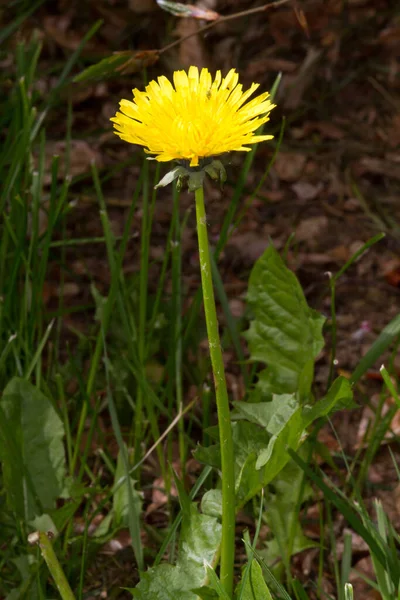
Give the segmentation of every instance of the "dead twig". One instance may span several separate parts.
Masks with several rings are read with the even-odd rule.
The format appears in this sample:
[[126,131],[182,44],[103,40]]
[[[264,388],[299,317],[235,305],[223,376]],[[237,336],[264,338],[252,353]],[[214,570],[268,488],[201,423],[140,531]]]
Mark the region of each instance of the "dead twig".
[[261,12],[287,4],[294,0],[278,0],[272,3],[246,10],[230,15],[225,16],[221,16],[217,19],[200,28],[198,31],[194,32],[182,37],[159,50],[158,53],[160,55],[186,40],[194,36],[202,33],[210,29],[216,25],[221,23],[240,18]]

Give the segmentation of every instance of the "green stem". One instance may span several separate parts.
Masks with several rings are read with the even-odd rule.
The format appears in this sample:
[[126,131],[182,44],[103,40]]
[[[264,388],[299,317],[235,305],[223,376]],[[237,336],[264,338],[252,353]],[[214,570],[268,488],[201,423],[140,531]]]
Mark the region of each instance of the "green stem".
[[75,597],[70,587],[63,570],[62,569],[55,553],[53,547],[47,534],[41,531],[38,535],[38,541],[41,553],[53,578],[59,592],[63,600],[75,600]]
[[202,287],[208,339],[215,387],[221,452],[222,484],[222,533],[220,578],[223,586],[228,595],[232,598],[233,582],[233,573],[235,546],[235,500],[233,446],[229,404],[222,351],[220,341],[212,278],[211,263],[210,259],[203,188],[201,187],[195,191],[197,227]]

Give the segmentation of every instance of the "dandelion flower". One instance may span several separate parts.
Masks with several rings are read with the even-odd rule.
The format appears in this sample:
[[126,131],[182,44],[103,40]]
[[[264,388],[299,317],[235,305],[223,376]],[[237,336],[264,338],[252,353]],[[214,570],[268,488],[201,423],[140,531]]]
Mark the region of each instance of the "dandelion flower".
[[231,69],[224,79],[218,70],[213,81],[208,69],[203,68],[200,73],[197,67],[191,66],[188,72],[176,71],[173,75],[173,84],[164,76],[158,77],[157,81],[151,81],[144,92],[137,89],[133,89],[133,101],[123,99],[120,103],[120,111],[111,119],[114,123],[115,133],[125,141],[143,146],[146,152],[155,156],[156,160],[163,162],[178,160],[189,161],[190,167],[197,167],[201,159],[233,151],[250,151],[248,145],[271,139],[273,135],[258,135],[254,133],[261,125],[269,120],[269,113],[274,107],[270,100],[268,91],[247,102],[260,85],[254,83],[244,93],[235,69]]

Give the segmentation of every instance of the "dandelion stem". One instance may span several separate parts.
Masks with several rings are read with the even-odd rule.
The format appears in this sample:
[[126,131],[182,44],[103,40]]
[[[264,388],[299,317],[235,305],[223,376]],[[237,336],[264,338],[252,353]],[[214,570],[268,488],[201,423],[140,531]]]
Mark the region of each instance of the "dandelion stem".
[[232,598],[233,582],[233,572],[235,545],[235,499],[234,476],[233,445],[228,396],[223,359],[220,341],[212,278],[211,264],[210,260],[203,186],[195,191],[197,227],[200,264],[204,306],[210,354],[214,379],[218,418],[221,453],[222,481],[222,532],[221,555],[221,568],[220,572],[221,582],[227,594]]
[[43,557],[53,578],[62,599],[65,600],[75,600],[75,597],[70,587],[63,570],[62,569],[55,553],[51,542],[47,534],[43,532],[36,532],[37,540]]

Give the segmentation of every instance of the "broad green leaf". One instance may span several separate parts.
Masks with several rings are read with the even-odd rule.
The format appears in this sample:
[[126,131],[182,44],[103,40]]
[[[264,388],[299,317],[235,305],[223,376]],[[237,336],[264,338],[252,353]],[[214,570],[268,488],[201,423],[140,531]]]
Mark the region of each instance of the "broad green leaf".
[[240,600],[273,600],[263,576],[261,567],[256,560],[252,560],[248,574],[239,585],[234,598],[240,598]]
[[50,532],[53,536],[57,536],[59,532],[54,522],[49,514],[45,513],[41,515],[34,518],[29,524],[34,531],[38,531],[47,533]]
[[218,518],[222,518],[222,491],[219,489],[209,489],[203,496],[201,500],[201,507],[202,513]]
[[62,422],[49,400],[45,395],[26,380],[14,377],[5,388],[0,404],[0,458],[2,462],[5,487],[9,504],[18,517],[28,521],[48,510],[55,507],[55,501],[62,494],[65,470],[65,455],[63,443],[64,429]]
[[267,368],[260,373],[255,395],[260,400],[270,400],[274,394],[302,393],[302,399],[307,399],[310,392],[313,369],[312,359],[316,357],[323,346],[322,328],[325,318],[308,306],[301,287],[295,275],[286,266],[275,249],[271,245],[256,263],[250,276],[247,300],[254,316],[249,329],[245,334],[250,350],[251,360],[267,363]]
[[145,572],[136,588],[131,590],[134,597],[140,600],[196,600],[197,596],[193,589],[200,588],[207,583],[207,576],[204,564],[215,564],[221,539],[221,524],[213,517],[199,513],[194,502],[191,507],[189,516],[184,516],[180,537],[178,555],[176,566],[169,564],[162,564]]
[[287,448],[297,449],[304,430],[304,423],[300,406],[297,410],[290,414],[285,422],[281,422],[281,427],[277,432],[273,434],[266,449],[259,454],[256,464],[256,469],[260,469],[268,464],[268,469],[271,479],[277,475],[289,459],[287,452]]
[[236,481],[238,500],[240,505],[244,504],[269,483],[273,480],[290,459],[286,448],[297,449],[300,444],[305,427],[302,407],[297,403],[294,395],[285,394],[280,396],[274,396],[272,402],[254,403],[236,403],[236,408],[239,414],[246,417],[249,421],[239,421],[233,424],[233,436],[235,449]]
[[195,459],[201,463],[208,465],[217,469],[221,469],[221,457],[219,444],[215,444],[210,446],[204,447],[199,444],[193,452]]
[[[327,415],[340,408],[352,406],[352,391],[349,382],[340,376],[332,385],[326,397],[319,401],[312,407],[299,405],[294,394],[274,395],[270,402],[236,402],[232,427],[235,467],[235,484],[238,506],[242,506],[278,475],[290,459],[288,449],[297,450],[306,438],[306,429],[314,420]],[[206,448],[199,446],[194,453],[197,460],[221,469],[219,445],[213,445]]]
[[249,402],[235,402],[234,405],[236,409],[236,416],[243,418],[264,428],[271,433],[275,433],[277,422],[285,413],[288,417],[299,407],[292,393],[285,395],[274,395],[271,401],[255,403]]

